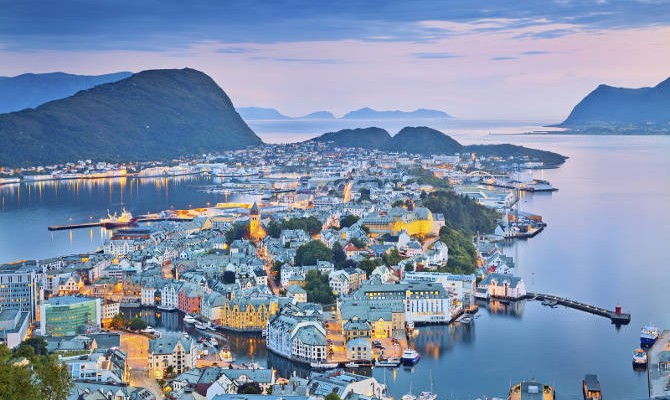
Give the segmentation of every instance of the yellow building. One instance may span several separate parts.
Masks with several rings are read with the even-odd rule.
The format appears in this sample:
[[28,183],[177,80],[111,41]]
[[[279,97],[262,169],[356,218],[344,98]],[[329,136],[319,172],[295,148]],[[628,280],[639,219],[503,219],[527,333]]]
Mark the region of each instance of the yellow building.
[[240,298],[229,300],[222,306],[218,315],[221,318],[215,321],[219,325],[225,328],[241,331],[261,331],[266,325],[271,316],[275,314],[279,308],[277,299],[268,297],[253,297],[251,298]]
[[261,241],[266,236],[266,232],[261,223],[261,217],[260,210],[257,204],[255,202],[250,210],[249,219],[249,232],[250,240],[257,242]]
[[397,235],[401,230],[405,230],[409,235],[424,236],[434,232],[436,227],[432,212],[426,208],[422,207],[418,207],[411,211],[406,210],[400,207],[395,207],[390,210],[383,211],[367,216],[363,220],[363,224],[369,228],[371,236],[375,237],[386,234]]

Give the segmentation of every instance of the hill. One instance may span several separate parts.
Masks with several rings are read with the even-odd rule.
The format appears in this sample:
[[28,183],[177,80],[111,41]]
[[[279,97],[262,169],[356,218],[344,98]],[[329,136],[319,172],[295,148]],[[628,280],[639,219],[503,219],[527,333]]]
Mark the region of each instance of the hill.
[[333,146],[342,147],[382,148],[391,138],[390,134],[385,129],[374,127],[370,127],[368,128],[345,129],[335,132],[329,132],[311,140],[317,142],[332,142]]
[[447,113],[437,110],[423,109],[419,109],[409,112],[394,110],[396,111],[378,111],[368,107],[366,107],[361,109],[349,112],[342,117],[342,119],[366,119],[370,120],[381,119],[431,119],[452,118]]
[[0,113],[6,113],[36,107],[47,102],[71,96],[81,90],[87,89],[101,84],[113,82],[129,77],[132,72],[121,72],[95,76],[76,75],[59,72],[38,74],[28,73],[12,77],[0,77]]
[[180,70],[151,70],[140,72],[120,81],[97,86],[81,91],[70,97],[50,102],[36,108],[0,115],[0,165],[12,166],[59,163],[82,159],[121,161],[168,159],[189,154],[240,148],[262,144],[261,140],[244,122],[236,112],[231,101],[222,89],[206,74],[189,68]]
[[239,107],[241,108],[236,108],[236,110],[244,120],[250,121],[255,120],[287,120],[292,118],[282,114],[277,110],[273,108],[251,107]]
[[557,126],[585,133],[670,133],[670,77],[654,87],[649,87],[633,89],[627,88],[618,88],[606,85],[600,85],[576,105],[566,120]]
[[547,166],[557,166],[566,161],[567,157],[556,153],[509,144],[468,145],[464,146],[449,136],[438,130],[423,126],[424,127],[406,127],[400,130],[395,136],[391,136],[386,130],[376,127],[352,129],[345,129],[335,132],[328,132],[310,141],[329,143],[338,147],[358,147],[393,152],[404,152],[416,154],[439,154],[474,153],[485,156],[494,156],[503,158],[516,157],[527,157],[532,160],[541,161]]
[[327,111],[319,111],[308,114],[302,117],[297,118],[299,119],[335,119],[335,117],[331,112]]

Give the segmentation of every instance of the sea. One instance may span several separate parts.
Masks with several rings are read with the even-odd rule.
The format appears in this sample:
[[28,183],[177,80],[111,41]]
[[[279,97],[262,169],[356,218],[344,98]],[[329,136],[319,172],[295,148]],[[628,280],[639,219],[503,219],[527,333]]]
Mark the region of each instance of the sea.
[[[442,399],[474,399],[486,396],[506,397],[511,383],[533,379],[556,387],[557,399],[582,399],[581,382],[585,374],[598,374],[605,399],[648,399],[647,372],[632,369],[632,351],[639,346],[640,327],[649,324],[670,330],[670,270],[666,245],[670,247],[670,136],[594,136],[533,133],[544,129],[539,121],[329,121],[301,121],[259,121],[249,124],[268,143],[285,143],[305,140],[324,132],[356,127],[379,126],[394,134],[405,125],[426,125],[439,129],[465,144],[509,143],[558,152],[570,157],[560,168],[532,172],[534,177],[546,179],[558,188],[558,192],[525,194],[519,203],[522,210],[540,214],[549,226],[535,238],[516,242],[506,247],[529,291],[551,293],[613,310],[616,304],[633,317],[630,325],[614,326],[608,319],[560,306],[552,309],[534,301],[483,305],[473,323],[420,327],[412,342],[423,358],[414,368],[360,370],[388,384],[390,394],[397,399],[411,390],[414,394],[431,389]],[[221,201],[249,200],[238,196],[210,193],[204,189],[217,183],[208,177],[189,176],[165,179],[114,179],[90,181],[41,182],[0,187],[0,263],[24,259],[37,259],[97,250],[107,237],[107,231],[99,228],[52,232],[47,230],[48,225],[94,220],[125,208],[136,214],[175,208],[205,206]],[[253,360],[276,369],[280,375],[309,372],[267,352],[262,338],[232,334],[224,336],[240,359]],[[181,330],[180,319],[145,311],[137,311],[155,328],[170,330]]]

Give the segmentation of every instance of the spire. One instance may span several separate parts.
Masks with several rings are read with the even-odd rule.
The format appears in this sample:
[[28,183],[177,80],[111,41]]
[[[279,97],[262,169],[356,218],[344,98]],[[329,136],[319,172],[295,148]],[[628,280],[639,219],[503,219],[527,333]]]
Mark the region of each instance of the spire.
[[258,206],[256,202],[254,202],[251,208],[250,213],[252,215],[260,215],[260,211]]

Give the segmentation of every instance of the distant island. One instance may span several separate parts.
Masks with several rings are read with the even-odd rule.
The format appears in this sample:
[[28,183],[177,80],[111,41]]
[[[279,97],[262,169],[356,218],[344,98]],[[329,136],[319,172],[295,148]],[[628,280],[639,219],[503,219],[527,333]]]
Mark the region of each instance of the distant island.
[[141,72],[121,80],[80,91],[71,97],[46,103],[36,108],[0,115],[0,166],[45,165],[87,159],[111,161],[134,161],[168,159],[187,155],[241,148],[263,144],[262,140],[250,129],[235,110],[229,97],[211,78],[202,72],[187,68],[179,70],[150,70]]
[[315,142],[328,143],[338,147],[360,147],[392,152],[404,152],[416,154],[450,154],[473,153],[479,155],[505,158],[514,157],[526,157],[534,161],[543,162],[545,166],[557,166],[563,164],[568,157],[553,152],[528,148],[523,146],[508,144],[463,145],[449,136],[438,130],[423,126],[418,127],[406,127],[400,130],[395,136],[391,136],[386,130],[376,127],[352,129],[345,129],[335,132],[328,132],[309,141]]
[[22,110],[28,108],[33,108],[50,101],[66,98],[82,90],[91,88],[98,85],[118,81],[131,76],[132,72],[120,72],[95,76],[71,74],[60,72],[38,74],[30,73],[23,74],[13,77],[0,77],[0,113],[5,113]]
[[336,119],[351,120],[355,119],[374,120],[385,120],[402,119],[413,120],[448,119],[453,117],[442,111],[427,109],[418,109],[414,111],[380,111],[367,107],[363,108],[344,114],[341,118],[337,118],[334,114],[328,111],[317,111],[304,116],[292,117],[286,115],[273,108],[253,107],[241,107],[236,109],[243,119],[250,121],[275,120],[292,120],[315,119]]
[[670,77],[654,87],[647,87],[635,89],[625,88],[618,88],[601,84],[576,105],[565,121],[555,126],[568,129],[566,131],[553,133],[608,134],[670,134]]

